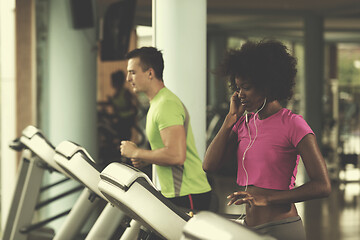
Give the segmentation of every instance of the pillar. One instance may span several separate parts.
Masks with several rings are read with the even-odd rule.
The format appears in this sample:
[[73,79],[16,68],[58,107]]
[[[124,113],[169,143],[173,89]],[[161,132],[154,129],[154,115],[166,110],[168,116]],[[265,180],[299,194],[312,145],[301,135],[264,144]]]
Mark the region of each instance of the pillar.
[[188,110],[198,152],[201,160],[205,154],[206,140],[206,0],[153,0],[153,18],[154,36],[153,40],[154,46],[163,51],[165,65],[164,72],[164,84],[179,97],[185,105]]
[[214,107],[219,107],[223,103],[228,103],[227,95],[228,89],[226,79],[220,77],[215,74],[216,71],[223,59],[227,48],[227,41],[228,37],[222,33],[215,33],[213,34],[208,34],[208,41],[207,39],[208,46],[207,69],[208,67],[207,78],[207,94],[208,98],[207,101],[207,105]]
[[[322,134],[323,110],[323,95],[324,73],[324,23],[322,17],[314,15],[307,15],[305,18],[305,32],[304,36],[305,58],[305,116],[304,116],[306,120],[315,133],[319,145],[321,148]],[[322,210],[318,202],[305,202],[304,214],[310,216],[316,215],[317,216],[322,216]],[[310,217],[306,217],[305,228],[307,232],[314,232],[313,228],[315,219]],[[308,180],[307,175],[306,178]]]
[[16,178],[16,155],[15,151],[9,148],[9,142],[16,138],[16,93],[15,58],[15,0],[9,0],[7,1],[0,1],[0,75],[1,115],[1,150],[1,193],[1,228],[4,229],[12,198],[15,186]]
[[[41,105],[41,127],[48,138],[53,145],[57,145],[64,140],[69,140],[81,145],[96,159],[96,146],[97,142],[96,133],[96,123],[97,119],[96,112],[96,55],[97,57],[95,27],[91,28],[74,29],[71,16],[70,1],[64,0],[51,0],[49,6],[48,47],[47,69],[44,74],[44,81],[42,84],[42,103],[47,103]],[[71,208],[78,196],[70,196],[63,199],[58,203],[50,205],[45,215],[52,216],[55,214]],[[68,184],[61,189],[57,188],[49,191],[49,195],[53,196],[75,185]],[[56,180],[57,176],[53,174],[48,176],[47,182],[52,182]],[[62,219],[54,222],[51,226],[56,230],[60,225]]]
[[305,33],[304,37],[305,45],[305,118],[315,133],[316,134],[319,145],[321,145],[322,133],[323,111],[323,95],[324,73],[324,22],[322,17],[314,15],[307,15],[305,18]]

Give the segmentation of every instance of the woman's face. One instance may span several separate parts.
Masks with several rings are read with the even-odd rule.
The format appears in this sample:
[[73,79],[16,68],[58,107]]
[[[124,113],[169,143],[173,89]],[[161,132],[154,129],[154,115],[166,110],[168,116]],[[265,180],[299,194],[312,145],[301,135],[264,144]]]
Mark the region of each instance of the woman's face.
[[264,103],[265,99],[264,95],[262,94],[260,90],[256,89],[253,84],[250,83],[250,82],[237,77],[236,79],[235,77],[235,83],[237,87],[237,91],[239,92],[239,98],[241,103],[247,111],[252,112],[254,112],[260,108],[261,108]]

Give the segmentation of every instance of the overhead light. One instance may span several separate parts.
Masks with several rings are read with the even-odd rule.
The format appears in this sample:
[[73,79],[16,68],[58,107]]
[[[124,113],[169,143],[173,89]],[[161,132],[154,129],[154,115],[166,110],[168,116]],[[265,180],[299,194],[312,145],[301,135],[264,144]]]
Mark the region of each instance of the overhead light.
[[358,69],[360,69],[360,60],[354,60],[354,67]]

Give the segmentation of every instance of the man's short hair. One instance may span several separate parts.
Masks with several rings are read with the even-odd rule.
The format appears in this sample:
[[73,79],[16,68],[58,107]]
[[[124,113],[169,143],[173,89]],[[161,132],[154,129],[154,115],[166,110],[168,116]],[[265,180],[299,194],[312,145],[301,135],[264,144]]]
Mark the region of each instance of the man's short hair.
[[162,53],[157,49],[153,47],[141,47],[143,48],[138,48],[133,50],[126,54],[125,58],[129,60],[130,59],[139,57],[140,61],[140,65],[143,71],[145,71],[149,69],[149,68],[153,68],[155,73],[155,75],[158,79],[163,80],[163,75],[164,63]]

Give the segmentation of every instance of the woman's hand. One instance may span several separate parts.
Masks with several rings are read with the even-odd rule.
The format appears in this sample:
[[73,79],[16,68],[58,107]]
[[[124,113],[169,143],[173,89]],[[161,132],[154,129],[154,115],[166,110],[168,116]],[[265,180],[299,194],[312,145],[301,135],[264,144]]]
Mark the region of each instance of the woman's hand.
[[244,191],[239,191],[233,193],[226,198],[230,199],[230,200],[227,205],[229,206],[233,204],[238,205],[244,204],[244,203],[248,204],[252,207],[253,206],[267,206],[268,204],[266,199],[265,196],[258,195],[254,195]]
[[230,105],[229,114],[232,115],[236,115],[237,119],[238,118],[244,114],[245,110],[244,106],[242,105],[240,100],[239,91],[235,91],[232,96],[230,100]]

